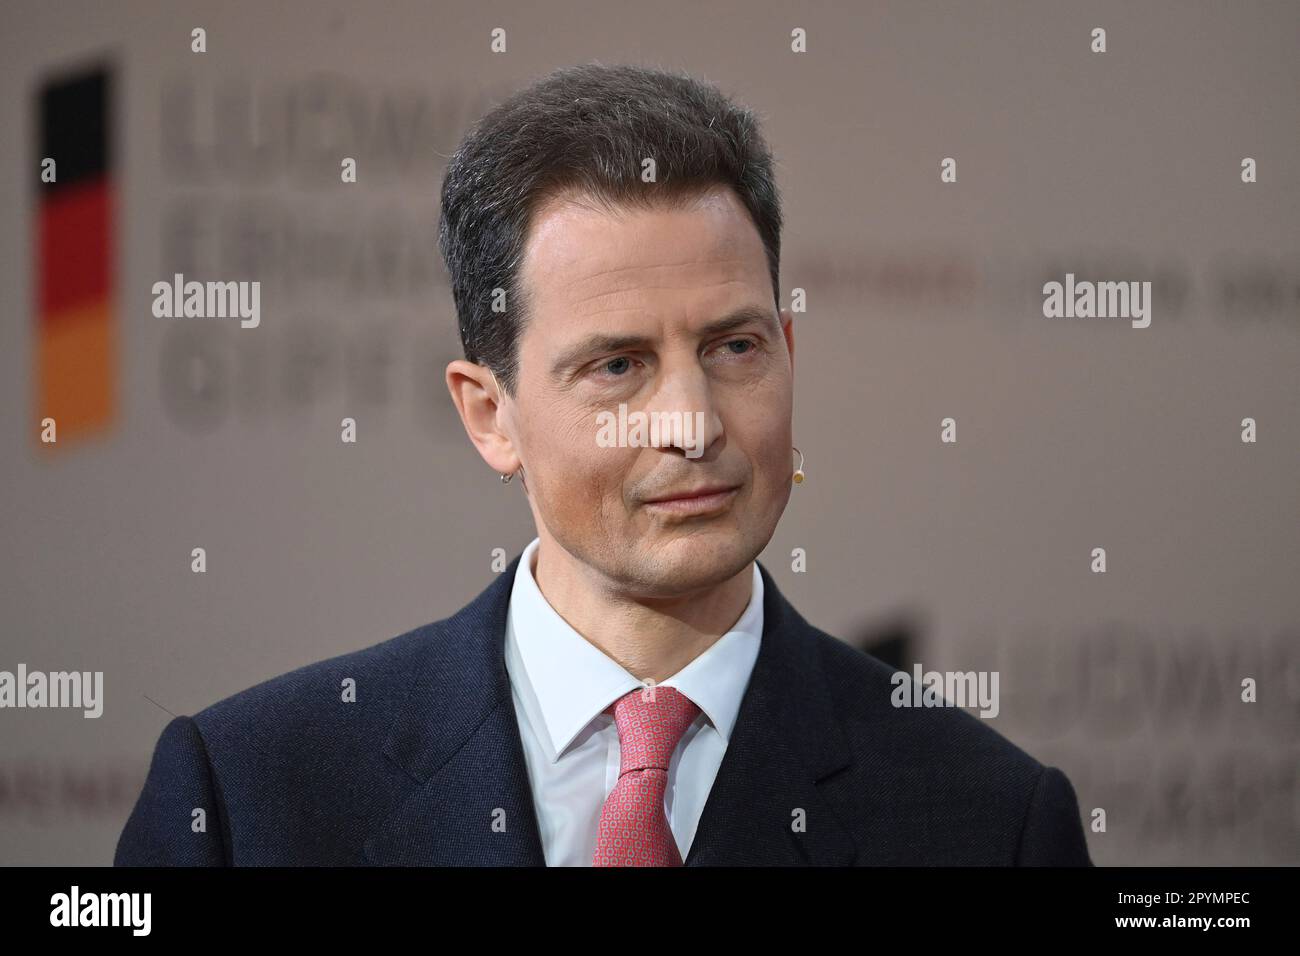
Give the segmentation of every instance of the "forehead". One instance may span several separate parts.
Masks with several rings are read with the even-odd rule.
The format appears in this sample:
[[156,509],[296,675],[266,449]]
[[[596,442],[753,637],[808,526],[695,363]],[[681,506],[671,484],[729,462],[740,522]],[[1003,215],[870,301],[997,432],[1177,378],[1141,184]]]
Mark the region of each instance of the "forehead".
[[545,203],[534,213],[519,275],[531,298],[530,321],[546,322],[586,315],[612,316],[617,313],[711,310],[740,298],[763,301],[772,297],[764,245],[747,211],[732,189],[717,187],[680,205],[659,205],[649,208],[621,206],[611,210],[580,196],[565,195]]

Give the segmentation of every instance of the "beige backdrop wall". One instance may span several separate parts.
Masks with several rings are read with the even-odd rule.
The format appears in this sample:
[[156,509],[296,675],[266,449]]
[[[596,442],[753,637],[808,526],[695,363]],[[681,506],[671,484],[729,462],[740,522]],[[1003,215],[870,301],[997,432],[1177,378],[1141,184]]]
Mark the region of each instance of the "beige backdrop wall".
[[[0,463],[0,669],[104,671],[105,712],[0,710],[0,861],[107,864],[165,721],[292,668],[375,643],[456,610],[490,582],[492,548],[516,553],[533,535],[520,487],[503,487],[466,440],[442,384],[442,367],[458,353],[453,309],[435,242],[441,168],[466,126],[490,104],[554,67],[593,60],[679,67],[715,82],[763,115],[787,205],[782,290],[806,289],[807,311],[797,315],[795,435],[808,471],[762,560],[810,621],[849,640],[888,620],[909,621],[912,656],[934,670],[999,669],[1002,699],[994,727],[1074,780],[1087,824],[1104,808],[1107,830],[1088,834],[1097,863],[1300,863],[1300,492],[1300,107],[1300,4],[1004,4],[558,3],[24,3],[8,3],[0,36]],[[41,81],[103,59],[115,75],[119,411],[107,434],[39,455],[34,397],[34,97]],[[175,274],[262,282],[262,325],[155,319],[150,286]],[[1043,318],[1041,286],[1065,276],[1153,282],[1152,324]],[[339,157],[357,158],[359,182],[339,182]],[[358,420],[357,444],[339,441],[342,417]],[[191,548],[207,549],[208,572],[191,573]],[[1241,182],[1242,157],[1258,161],[1258,183]],[[1107,29],[1107,53],[1090,52],[1092,28]],[[207,53],[190,52],[192,28],[206,28]],[[944,157],[957,159],[957,183],[939,181]],[[1089,571],[1094,547],[1107,549],[1107,573]],[[958,442],[939,441],[943,418],[957,420]],[[1242,679],[1258,681],[1258,703],[1241,702]],[[1239,439],[1245,417],[1258,421],[1258,442]],[[791,52],[793,30],[806,29],[807,53]],[[506,53],[488,48],[495,27],[506,30]],[[807,551],[807,572],[791,570],[793,549]]]

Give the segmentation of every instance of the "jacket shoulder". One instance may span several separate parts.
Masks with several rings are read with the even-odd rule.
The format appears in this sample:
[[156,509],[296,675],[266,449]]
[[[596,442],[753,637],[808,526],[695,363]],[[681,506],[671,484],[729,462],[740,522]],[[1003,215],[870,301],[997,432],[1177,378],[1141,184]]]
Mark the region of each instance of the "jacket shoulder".
[[896,669],[878,658],[816,628],[810,628],[838,716],[850,726],[893,726],[901,742],[919,751],[956,760],[964,757],[964,762],[996,760],[1019,772],[1036,776],[1044,765],[997,730],[989,722],[960,707],[946,706],[900,706],[900,699],[910,700],[912,695],[902,693],[901,687],[909,690],[913,685],[911,674]]
[[[188,716],[175,716],[163,729],[154,750],[146,782],[117,844],[115,865],[352,865],[364,863],[360,851],[369,821],[390,812],[387,778],[400,773],[383,758],[383,746],[395,711],[421,666],[435,665],[450,650],[446,619],[426,624],[366,648],[321,660],[258,683]],[[198,811],[203,809],[206,826],[198,826]]]
[[257,684],[205,707],[190,717],[176,719],[160,741],[158,753],[169,753],[183,736],[190,759],[178,768],[174,759],[156,757],[151,774],[155,787],[186,787],[209,792],[225,859],[236,865],[359,865],[368,823],[392,810],[389,801],[401,772],[383,757],[384,744],[398,708],[421,663],[444,652],[448,636],[436,621],[371,646],[309,664]]
[[[849,814],[867,812],[887,821],[897,839],[890,842],[899,858],[893,862],[909,864],[939,862],[948,865],[1090,865],[1074,790],[1064,773],[1039,761],[982,718],[957,706],[912,706],[912,676],[826,633],[808,624],[806,638],[814,645],[831,704],[853,761],[836,786]],[[856,794],[887,795],[881,806],[855,806]]]
[[389,701],[393,692],[411,679],[420,654],[436,653],[442,638],[441,620],[418,627],[373,645],[311,663],[260,682],[213,703],[194,714],[195,721],[208,737],[227,733],[246,734],[255,729],[260,732],[304,724],[319,725],[342,707],[357,707],[362,711]]

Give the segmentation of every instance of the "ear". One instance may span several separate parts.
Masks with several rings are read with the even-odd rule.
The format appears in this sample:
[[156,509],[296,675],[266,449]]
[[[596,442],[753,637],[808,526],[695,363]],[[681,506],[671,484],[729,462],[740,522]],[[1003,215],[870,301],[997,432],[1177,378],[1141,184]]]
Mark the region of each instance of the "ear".
[[784,308],[779,311],[782,329],[790,356],[791,366],[793,371],[795,343],[794,340],[793,315],[790,310]]
[[454,360],[447,366],[445,376],[448,389],[468,435],[486,463],[499,474],[511,474],[519,468],[520,463],[509,430],[509,414],[504,408],[495,380],[487,367],[463,360]]

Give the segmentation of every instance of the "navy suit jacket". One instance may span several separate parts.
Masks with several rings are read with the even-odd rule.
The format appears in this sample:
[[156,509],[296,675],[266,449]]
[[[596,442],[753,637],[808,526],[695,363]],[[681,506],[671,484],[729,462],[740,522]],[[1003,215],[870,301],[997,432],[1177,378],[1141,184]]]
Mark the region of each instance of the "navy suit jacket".
[[[373,646],[281,675],[164,726],[145,783],[117,844],[115,865],[545,865],[503,651],[506,614],[518,557],[486,590],[456,614]],[[1062,771],[1042,765],[976,717],[957,707],[892,707],[892,668],[809,625],[782,595],[761,563],[765,591],[761,647],[727,749],[702,813],[685,865],[1091,865],[1074,789]],[[355,680],[355,703],[342,700],[345,680]],[[207,826],[193,824],[202,808]],[[791,826],[802,809],[803,829]]]

